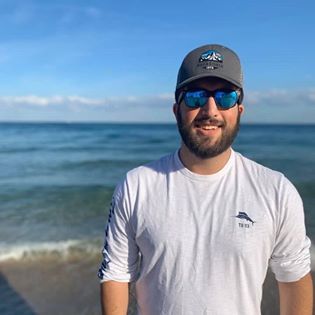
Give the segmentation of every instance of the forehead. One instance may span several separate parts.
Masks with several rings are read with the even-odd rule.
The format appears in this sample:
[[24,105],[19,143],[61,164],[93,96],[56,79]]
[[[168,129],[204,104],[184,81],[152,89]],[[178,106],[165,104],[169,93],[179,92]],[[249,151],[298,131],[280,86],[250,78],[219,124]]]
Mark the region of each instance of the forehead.
[[237,87],[225,80],[217,78],[205,78],[197,80],[186,86],[185,90],[190,89],[201,88],[209,90],[214,90],[222,88],[229,89],[237,89]]

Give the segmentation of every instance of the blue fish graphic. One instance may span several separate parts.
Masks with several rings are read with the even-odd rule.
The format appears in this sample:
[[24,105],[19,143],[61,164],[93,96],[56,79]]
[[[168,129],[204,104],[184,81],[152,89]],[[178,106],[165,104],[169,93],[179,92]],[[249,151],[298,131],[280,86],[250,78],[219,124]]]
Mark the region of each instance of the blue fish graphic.
[[256,222],[254,221],[248,216],[246,212],[239,212],[237,216],[234,217],[241,219],[245,219],[247,221],[251,222],[253,224]]

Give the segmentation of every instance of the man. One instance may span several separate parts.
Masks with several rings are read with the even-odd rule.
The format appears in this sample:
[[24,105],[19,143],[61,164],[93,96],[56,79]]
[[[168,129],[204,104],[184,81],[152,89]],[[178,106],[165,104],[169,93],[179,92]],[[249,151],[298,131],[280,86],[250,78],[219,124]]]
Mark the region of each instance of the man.
[[104,260],[99,272],[103,315],[126,314],[128,302],[128,283],[135,281],[138,310],[140,315],[253,315],[260,314],[262,287],[268,267],[274,272],[279,285],[281,315],[312,315],[312,282],[310,274],[310,242],[305,233],[303,206],[300,197],[293,186],[283,175],[249,160],[233,150],[231,146],[238,130],[240,118],[244,110],[242,103],[244,91],[241,67],[238,56],[231,49],[218,45],[206,45],[191,51],[185,58],[179,70],[175,95],[176,102],[173,108],[182,140],[180,149],[173,154],[128,172],[123,182],[116,188],[112,201],[103,253]]

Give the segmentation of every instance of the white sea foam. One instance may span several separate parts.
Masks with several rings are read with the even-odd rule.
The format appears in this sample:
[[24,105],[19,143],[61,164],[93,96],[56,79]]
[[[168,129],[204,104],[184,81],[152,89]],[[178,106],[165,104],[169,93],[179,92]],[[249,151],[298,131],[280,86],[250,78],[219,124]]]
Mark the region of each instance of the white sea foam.
[[[87,255],[85,254],[94,255],[100,254],[102,245],[102,240],[98,239],[94,239],[92,240],[70,240],[51,242],[32,242],[16,245],[8,245],[4,243],[0,242],[0,262],[11,260],[20,260],[24,258],[37,258],[45,256],[54,255],[59,257],[66,258],[71,255],[78,254]],[[311,255],[311,269],[315,272],[315,244],[312,244],[310,251]]]
[[37,258],[45,256],[54,255],[62,258],[66,258],[74,254],[95,254],[100,253],[101,244],[99,240],[64,240],[66,241],[46,242],[33,242],[16,245],[8,245],[0,242],[0,262],[11,260],[20,260],[24,258],[31,258],[29,259]]

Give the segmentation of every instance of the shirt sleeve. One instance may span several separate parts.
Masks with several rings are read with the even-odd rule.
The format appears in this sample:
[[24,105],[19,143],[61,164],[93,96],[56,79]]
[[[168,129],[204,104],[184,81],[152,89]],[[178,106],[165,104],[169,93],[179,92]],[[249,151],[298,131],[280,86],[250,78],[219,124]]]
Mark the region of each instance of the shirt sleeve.
[[302,201],[296,189],[289,181],[285,179],[283,191],[283,198],[280,203],[280,207],[278,221],[277,234],[273,251],[270,261],[270,266],[275,275],[276,279],[281,282],[290,282],[297,281],[307,274],[311,268],[310,251],[311,241],[306,235],[303,205]]
[[135,240],[135,234],[132,228],[130,216],[131,214],[130,203],[128,200],[128,194],[126,190],[126,184],[123,183],[117,187],[112,198],[105,235],[105,240],[103,250],[102,249],[103,260],[98,273],[101,282],[112,280],[122,282],[133,282],[137,276],[139,253]]

